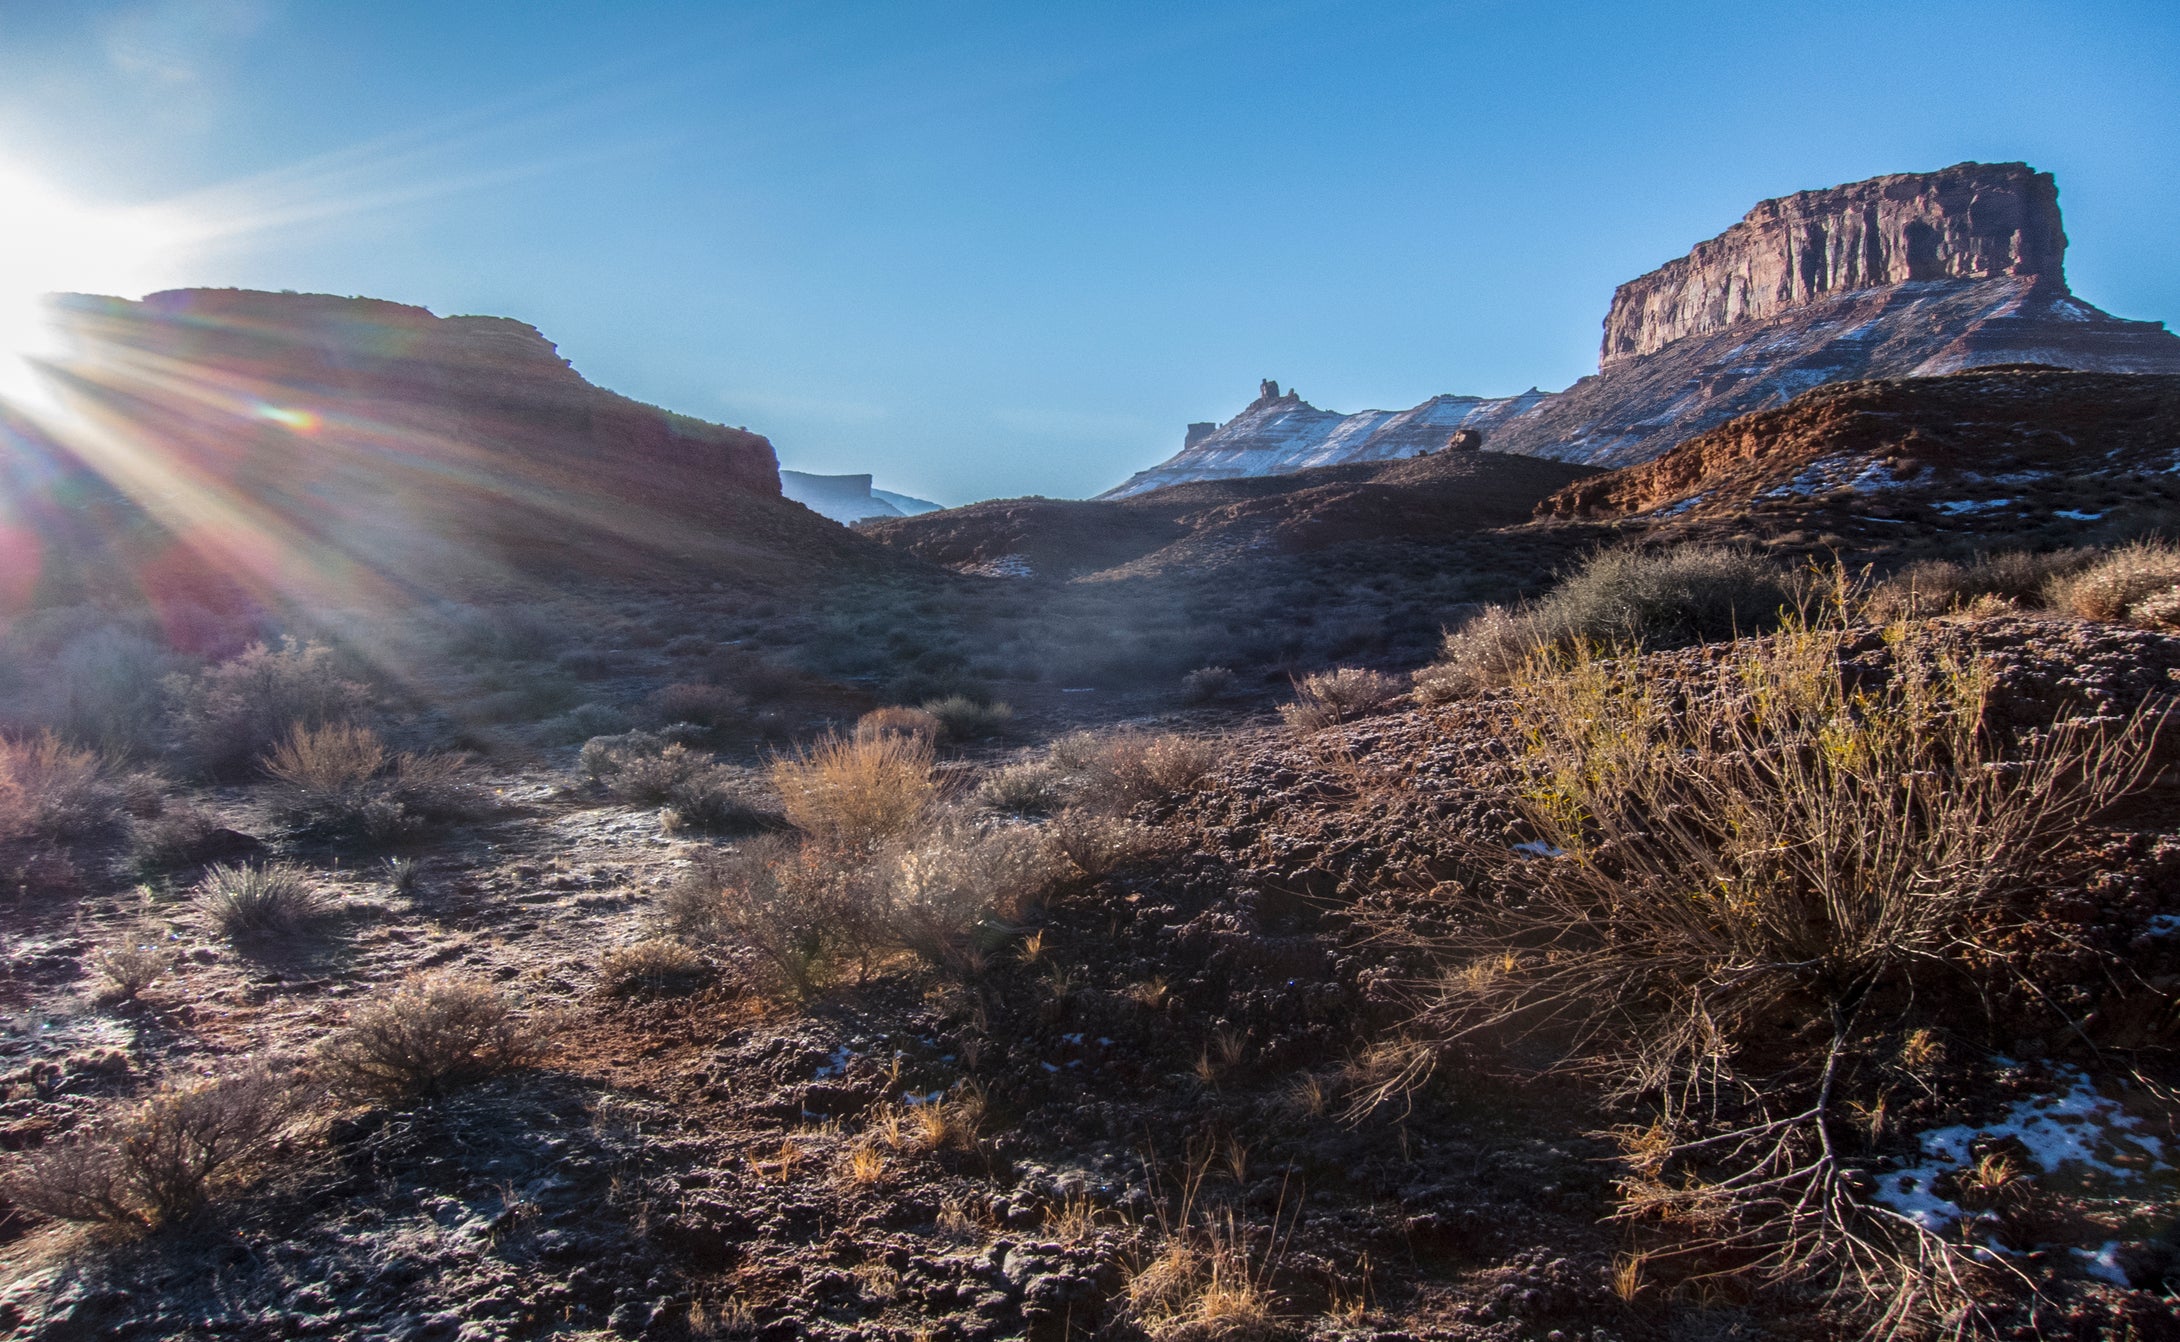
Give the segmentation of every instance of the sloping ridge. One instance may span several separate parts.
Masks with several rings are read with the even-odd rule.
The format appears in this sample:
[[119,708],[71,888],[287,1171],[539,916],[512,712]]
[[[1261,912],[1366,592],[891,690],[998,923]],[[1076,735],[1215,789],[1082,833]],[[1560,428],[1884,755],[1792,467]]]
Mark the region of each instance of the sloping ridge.
[[1442,451],[1415,458],[1311,468],[1282,475],[1189,482],[1113,499],[1076,501],[1035,498],[994,501],[908,518],[862,523],[864,534],[941,565],[1000,576],[1065,578],[1147,576],[1168,570],[1206,571],[1268,555],[1294,554],[1368,541],[1431,541],[1518,523],[1550,492],[1594,472],[1588,468],[1482,451]]
[[1782,408],[1745,415],[1687,440],[1654,460],[1574,482],[1538,505],[1537,516],[1564,520],[1640,518],[1667,529],[1748,528],[1773,535],[1795,529],[1854,537],[1897,533],[1905,522],[1913,533],[1966,534],[2011,543],[2048,545],[2174,519],[2180,492],[2180,376],[2088,373],[2041,367],[2000,365],[1940,377],[1859,381],[1816,388]]
[[1644,461],[1734,416],[1782,405],[1813,387],[1839,381],[1936,375],[1980,366],[2028,362],[2102,373],[2180,373],[2180,340],[2158,323],[2118,319],[2071,295],[2064,280],[2064,237],[2054,179],[2021,163],[1965,163],[1931,173],[1897,174],[1761,202],[1739,223],[1658,269],[1618,287],[1605,320],[1599,372],[1558,393],[1531,392],[1512,398],[1437,397],[1401,415],[1377,410],[1353,417],[1260,399],[1234,420],[1111,492],[1113,496],[1180,481],[1411,452],[1424,438],[1373,438],[1372,427],[1405,416],[1434,428],[1480,428],[1492,450],[1608,466]]
[[12,594],[17,601],[52,599],[55,583],[188,589],[202,599],[277,596],[310,601],[367,601],[581,577],[780,579],[816,566],[883,562],[877,547],[781,498],[775,453],[763,437],[648,406],[589,384],[529,325],[499,317],[437,317],[423,308],[368,299],[230,290],[180,290],[131,301],[71,294],[55,300],[54,315],[70,352],[45,366],[56,404],[27,403],[8,410],[9,546],[50,558]]

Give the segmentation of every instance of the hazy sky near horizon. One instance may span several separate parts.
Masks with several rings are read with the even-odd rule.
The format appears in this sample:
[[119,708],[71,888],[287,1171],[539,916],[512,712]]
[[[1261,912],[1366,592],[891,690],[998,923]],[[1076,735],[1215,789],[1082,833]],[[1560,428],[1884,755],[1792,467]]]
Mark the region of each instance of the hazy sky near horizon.
[[0,192],[29,181],[91,207],[188,217],[187,241],[125,275],[62,256],[38,273],[57,289],[221,285],[359,294],[532,321],[592,380],[649,402],[767,433],[790,468],[874,472],[879,485],[941,500],[1094,493],[1177,450],[1186,421],[1230,417],[1269,375],[1328,408],[1405,407],[1436,393],[1557,389],[1591,370],[1611,289],[1723,229],[1764,196],[1973,159],[2024,159],[2059,178],[2075,291],[2117,315],[2180,322],[2180,2],[1641,3],[896,4],[249,0],[0,0]]

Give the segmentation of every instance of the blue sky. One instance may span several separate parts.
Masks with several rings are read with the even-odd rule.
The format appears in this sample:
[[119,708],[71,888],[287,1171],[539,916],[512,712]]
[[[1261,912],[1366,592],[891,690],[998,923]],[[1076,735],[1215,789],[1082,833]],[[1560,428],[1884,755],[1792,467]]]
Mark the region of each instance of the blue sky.
[[766,432],[791,468],[875,472],[881,485],[949,502],[1026,493],[1085,495],[1171,454],[1188,420],[1227,418],[1271,375],[1328,408],[1404,407],[1435,393],[1557,388],[1590,371],[1611,288],[1729,225],[1763,196],[1968,159],[2025,159],[2059,177],[2076,292],[2121,316],[2180,321],[2180,3],[1860,3],[724,4],[276,0],[0,0],[0,166],[104,208],[160,204],[224,222],[138,280],[364,294],[533,321],[594,381],[673,409]]

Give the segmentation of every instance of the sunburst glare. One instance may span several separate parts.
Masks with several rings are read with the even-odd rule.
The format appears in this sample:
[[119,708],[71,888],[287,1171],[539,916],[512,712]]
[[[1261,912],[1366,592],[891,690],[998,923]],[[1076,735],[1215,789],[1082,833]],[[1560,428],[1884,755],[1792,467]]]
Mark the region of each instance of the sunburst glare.
[[81,200],[16,167],[0,164],[0,396],[32,409],[50,404],[50,392],[37,370],[39,361],[57,356],[58,333],[47,315],[47,295],[65,290],[135,296],[166,281],[201,232],[182,211],[163,205],[105,206]]

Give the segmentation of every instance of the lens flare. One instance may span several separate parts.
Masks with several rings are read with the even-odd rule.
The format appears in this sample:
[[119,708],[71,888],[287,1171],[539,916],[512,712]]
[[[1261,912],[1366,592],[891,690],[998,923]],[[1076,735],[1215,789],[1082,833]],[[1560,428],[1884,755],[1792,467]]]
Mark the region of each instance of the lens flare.
[[39,363],[61,354],[54,324],[48,319],[46,294],[67,291],[106,293],[133,297],[160,284],[185,249],[194,231],[174,209],[157,206],[106,207],[83,202],[16,168],[0,164],[0,395],[28,410],[51,405],[50,392],[37,370]]

